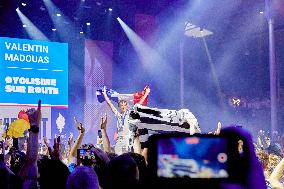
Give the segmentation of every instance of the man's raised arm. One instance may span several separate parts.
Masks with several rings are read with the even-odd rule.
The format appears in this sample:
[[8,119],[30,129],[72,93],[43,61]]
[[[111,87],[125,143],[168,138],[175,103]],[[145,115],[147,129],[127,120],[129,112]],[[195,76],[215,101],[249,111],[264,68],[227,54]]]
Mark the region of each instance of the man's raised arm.
[[150,87],[148,85],[145,90],[145,92],[143,96],[138,103],[138,104],[143,105],[144,102],[148,95],[149,95],[150,91]]
[[106,102],[111,109],[115,115],[119,115],[119,112],[118,111],[113,104],[107,95],[106,88],[105,86],[102,92],[102,93],[104,97]]

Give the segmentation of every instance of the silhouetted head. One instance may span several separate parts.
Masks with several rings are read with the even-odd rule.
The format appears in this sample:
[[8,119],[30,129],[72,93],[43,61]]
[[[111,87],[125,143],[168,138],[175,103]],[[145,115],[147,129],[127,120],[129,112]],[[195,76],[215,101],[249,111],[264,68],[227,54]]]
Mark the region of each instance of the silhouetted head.
[[79,166],[75,168],[75,169],[69,176],[67,182],[67,189],[99,189],[99,183],[97,175],[93,169],[91,167],[87,166]]
[[125,154],[118,156],[113,159],[108,163],[107,170],[106,178],[108,182],[106,186],[107,189],[111,189],[122,188],[126,189],[130,188],[134,188],[138,186],[139,175],[139,171],[136,163],[133,158],[129,155]]
[[66,187],[66,185],[67,179],[70,173],[68,167],[63,163],[59,160],[43,159],[38,163],[39,179],[40,189],[65,189]]

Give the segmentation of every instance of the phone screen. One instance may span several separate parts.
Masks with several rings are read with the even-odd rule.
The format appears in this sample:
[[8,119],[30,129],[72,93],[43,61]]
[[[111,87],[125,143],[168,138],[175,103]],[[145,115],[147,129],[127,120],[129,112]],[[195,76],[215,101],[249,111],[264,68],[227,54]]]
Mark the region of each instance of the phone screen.
[[167,178],[181,178],[185,177],[192,178],[229,178],[228,170],[227,139],[219,137],[206,137],[190,136],[188,137],[177,137],[161,138],[158,140],[157,159],[157,176]]
[[98,137],[101,138],[102,138],[102,131],[100,130],[98,130]]
[[82,160],[95,160],[95,155],[94,151],[93,151],[90,149],[78,149],[77,154],[78,152],[78,158]]

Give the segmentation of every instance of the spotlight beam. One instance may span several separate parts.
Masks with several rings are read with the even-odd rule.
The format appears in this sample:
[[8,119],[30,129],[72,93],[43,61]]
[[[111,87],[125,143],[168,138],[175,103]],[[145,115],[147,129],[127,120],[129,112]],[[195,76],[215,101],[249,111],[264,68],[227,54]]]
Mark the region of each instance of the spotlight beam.
[[221,105],[223,112],[225,109],[225,103],[223,98],[222,91],[220,85],[220,83],[217,76],[215,66],[214,66],[210,51],[209,50],[205,37],[202,37],[203,44],[206,51],[206,53],[210,67],[210,68],[213,78],[217,91],[217,94],[220,101],[220,105]]
[[[163,58],[156,50],[151,47],[128,26],[119,18],[117,18],[117,19],[121,26],[134,48],[139,58],[143,68],[146,72],[148,76],[145,77],[151,77],[151,83],[156,83],[159,87],[158,92],[159,90],[161,93],[165,93],[169,91],[169,85],[171,89],[175,86],[177,82],[175,70],[167,60],[163,59]],[[163,81],[161,83],[161,77]]]
[[157,52],[153,49],[144,41],[128,26],[118,17],[117,19],[128,38],[133,46],[135,50],[138,54],[140,60],[143,65],[143,66],[147,67],[152,66],[156,64],[161,61],[161,59]]
[[[44,3],[51,18],[60,37],[62,39],[66,41],[69,39],[77,33],[80,31],[76,32],[75,25],[74,27],[66,16],[65,17],[61,10],[56,7],[51,0],[43,0]],[[67,23],[69,24],[64,24]]]
[[18,7],[16,10],[16,11],[27,33],[32,39],[41,40],[49,41],[49,40],[35,25],[20,11]]

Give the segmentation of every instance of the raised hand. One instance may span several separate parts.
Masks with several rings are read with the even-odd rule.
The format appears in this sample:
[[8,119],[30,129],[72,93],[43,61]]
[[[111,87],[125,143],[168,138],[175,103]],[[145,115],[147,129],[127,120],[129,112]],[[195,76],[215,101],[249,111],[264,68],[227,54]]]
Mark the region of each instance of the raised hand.
[[106,112],[102,118],[101,116],[100,128],[102,129],[106,129],[107,121],[107,116]]
[[31,126],[39,126],[41,121],[41,100],[38,101],[38,106],[36,111],[34,108],[32,108],[27,110],[27,112],[29,120]]
[[146,86],[145,89],[145,93],[147,94],[151,93],[149,92],[151,91],[149,86]]
[[45,136],[43,139],[45,145],[48,147],[50,146],[50,143],[49,138],[48,140]]
[[219,135],[221,131],[222,126],[220,121],[219,123],[218,121],[217,128],[217,129],[214,133],[215,135]]
[[213,131],[209,132],[208,133],[208,134],[215,135],[219,135],[221,131],[222,127],[221,122],[218,122],[216,131],[212,132]]
[[102,92],[104,96],[107,95],[106,85],[105,87],[104,85]]
[[53,157],[56,159],[60,159],[61,154],[60,156],[61,148],[61,139],[59,135],[58,137],[54,138],[54,147],[53,145],[54,150],[53,153]]
[[75,117],[74,118],[74,123],[76,127],[80,132],[82,135],[85,131],[85,129],[80,121],[79,123]]
[[72,145],[73,141],[73,133],[71,131],[68,139],[68,145]]

